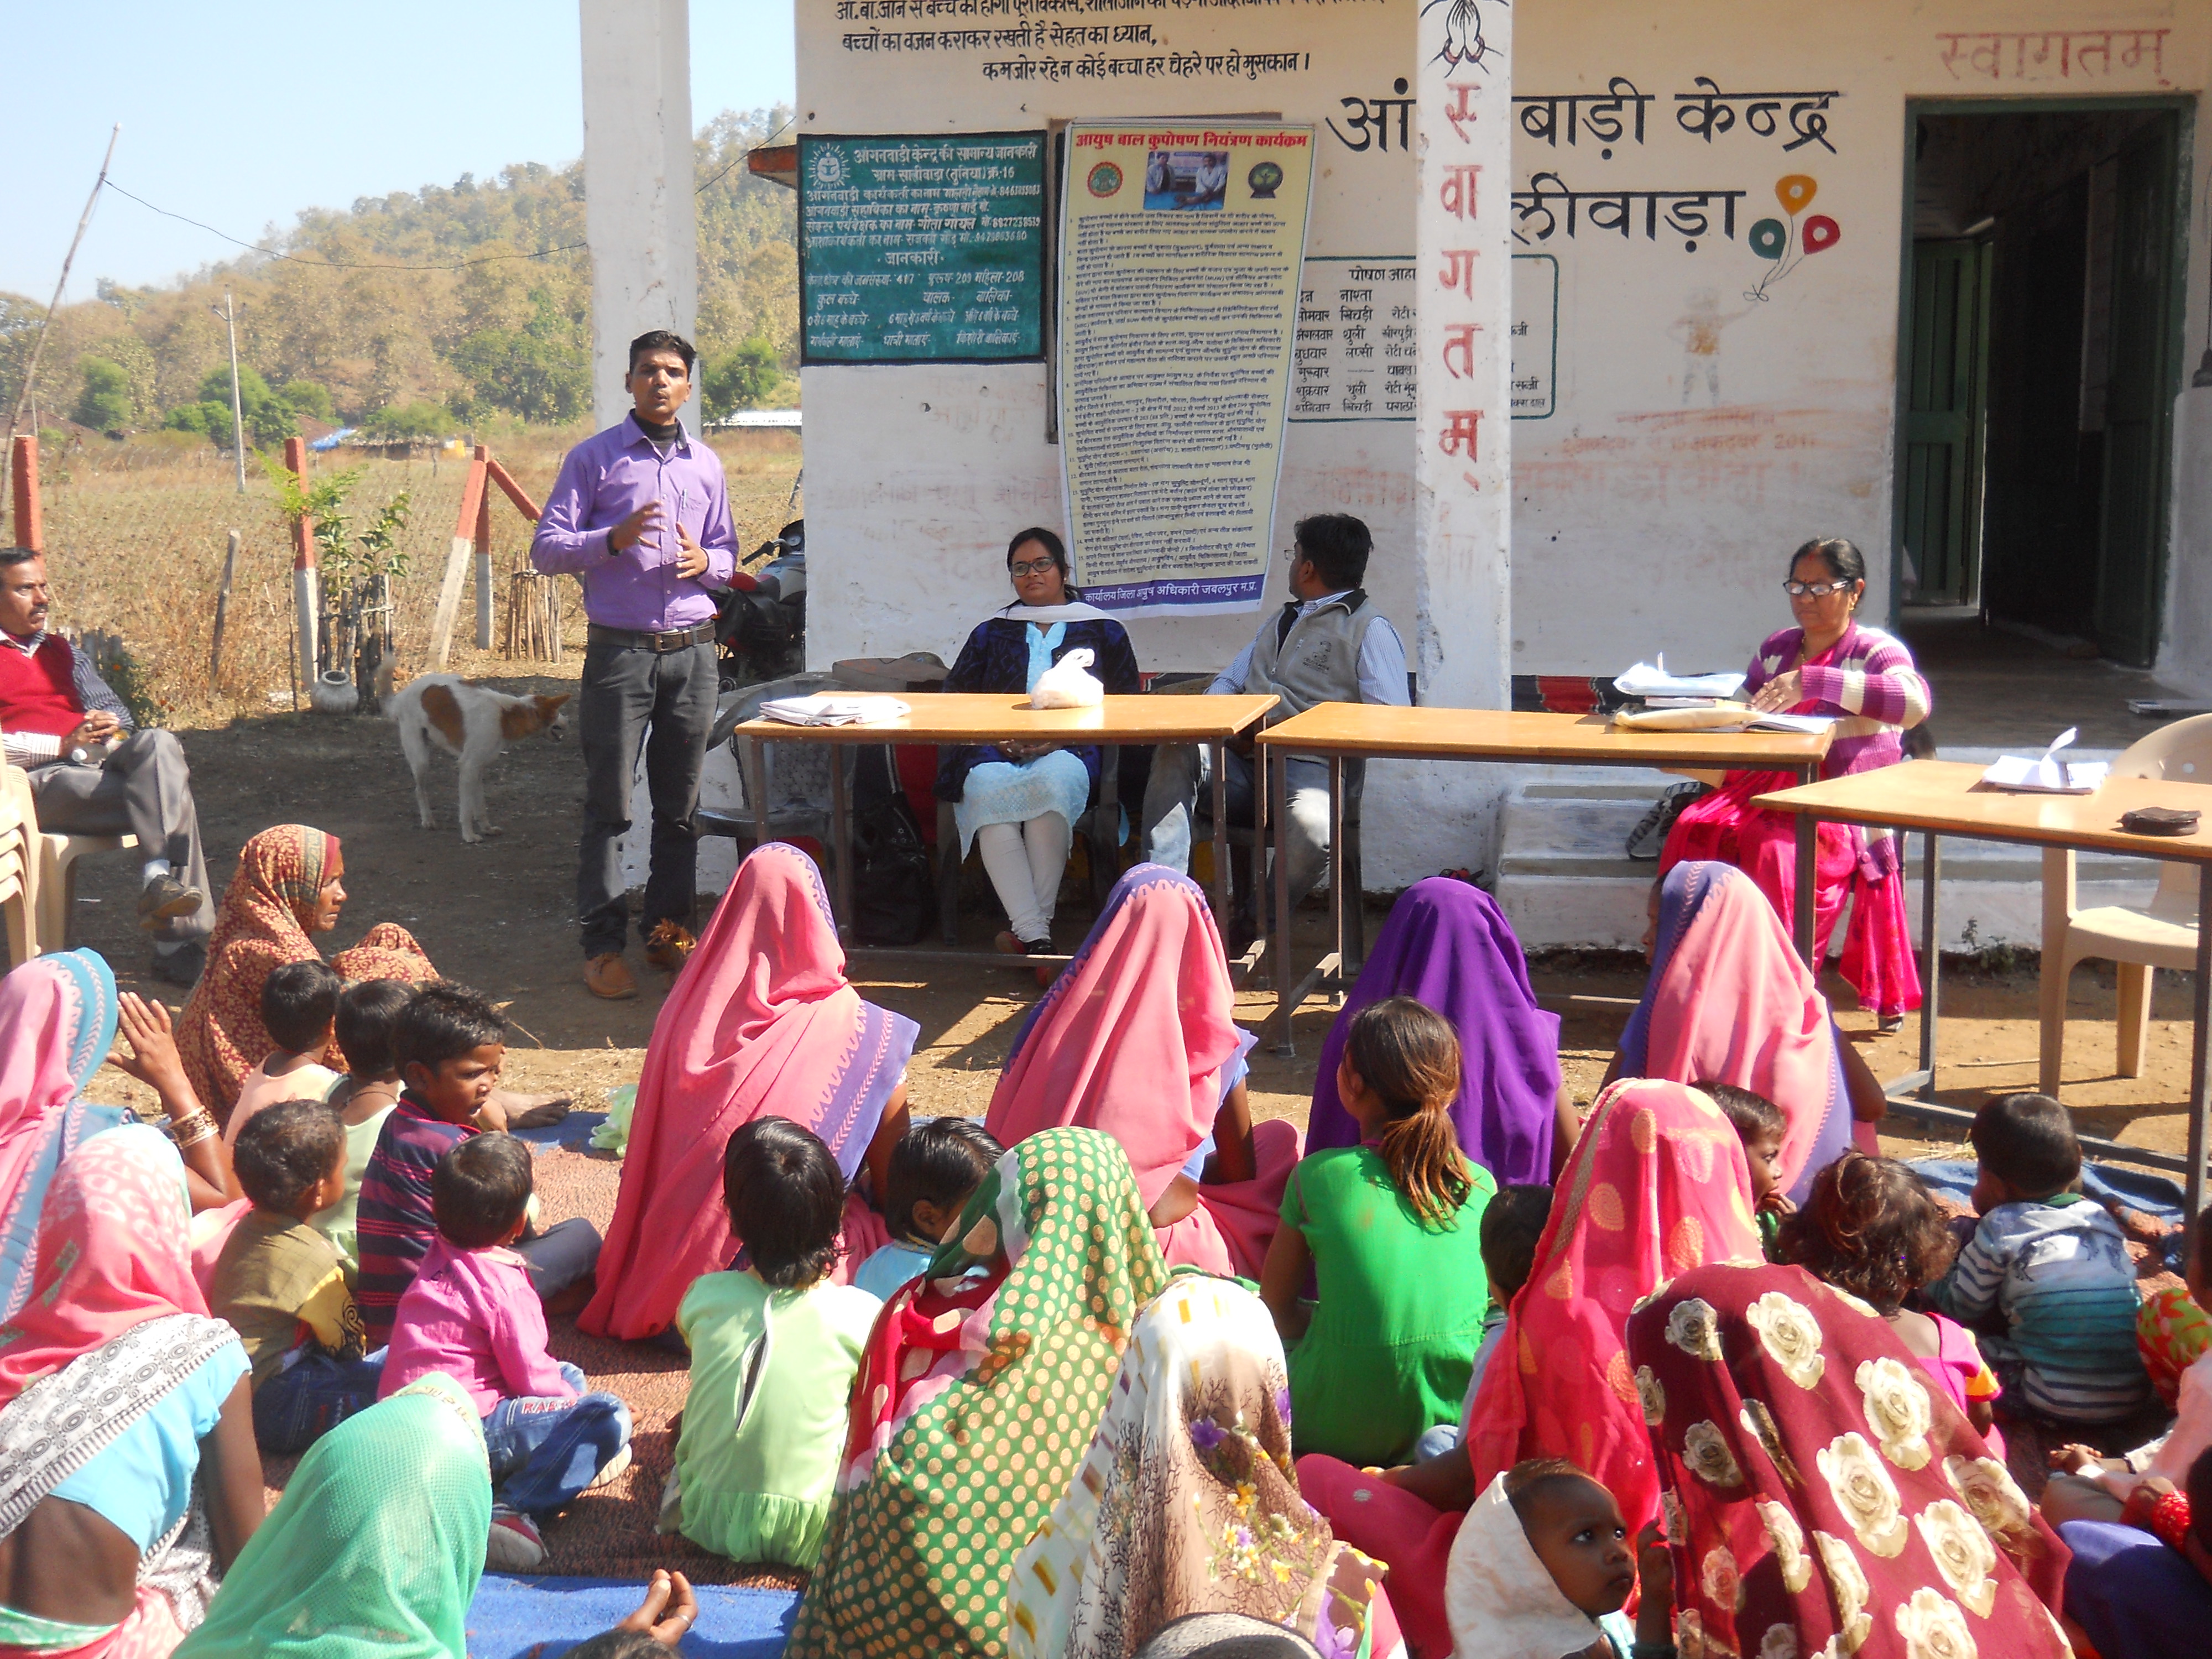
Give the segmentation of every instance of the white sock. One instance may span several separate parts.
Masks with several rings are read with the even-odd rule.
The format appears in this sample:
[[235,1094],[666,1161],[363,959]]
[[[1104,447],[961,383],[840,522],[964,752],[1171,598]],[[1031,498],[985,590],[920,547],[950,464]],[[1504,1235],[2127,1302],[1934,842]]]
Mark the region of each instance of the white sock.
[[142,867],[142,884],[149,884],[161,877],[171,875],[173,872],[172,864],[167,859],[155,858],[146,860]]

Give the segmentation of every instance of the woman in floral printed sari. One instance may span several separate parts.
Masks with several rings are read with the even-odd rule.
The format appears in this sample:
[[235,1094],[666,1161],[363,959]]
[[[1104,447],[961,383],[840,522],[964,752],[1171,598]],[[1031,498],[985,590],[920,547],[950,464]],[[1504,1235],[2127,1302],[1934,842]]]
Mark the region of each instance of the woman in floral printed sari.
[[1386,1659],[1402,1647],[1377,1578],[1384,1569],[1334,1539],[1327,1520],[1301,1500],[1291,1469],[1288,1376],[1279,1338],[1265,1304],[1231,1280],[1182,1275],[1143,1311],[1132,1334],[1103,1424],[1066,1494],[1017,1561],[1012,1577],[1010,1648],[1016,1659],[1127,1659],[1165,1625],[1194,1613],[1241,1613],[1296,1630],[1330,1659]]
[[849,1430],[820,1564],[811,1579],[787,1650],[789,1659],[1000,1654],[1010,1631],[1007,1584],[1016,1557],[1070,1486],[1102,1417],[1138,1312],[1164,1285],[1167,1273],[1127,1157],[1111,1137],[1093,1130],[1058,1127],[1034,1134],[1006,1153],[982,1182],[926,1273],[891,1298],[876,1323],[855,1388]]
[[2069,1647],[2051,1615],[2069,1554],[1959,1410],[1925,1376],[1892,1329],[1870,1307],[1791,1267],[1724,1263],[1698,1268],[1676,1279],[1630,1317],[1628,1340],[1637,1393],[1660,1465],[1682,1652],[1958,1659],[1978,1654],[2014,1659],[2067,1655]]

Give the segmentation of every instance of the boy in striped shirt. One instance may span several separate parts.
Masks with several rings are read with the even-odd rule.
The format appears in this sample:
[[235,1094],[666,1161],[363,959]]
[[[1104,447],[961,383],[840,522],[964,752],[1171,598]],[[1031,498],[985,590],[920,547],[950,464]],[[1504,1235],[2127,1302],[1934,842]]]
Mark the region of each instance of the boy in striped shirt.
[[2107,1211],[2077,1191],[2082,1159],[2066,1109],[2046,1095],[2018,1092],[1983,1106],[1969,1133],[1980,1165],[1972,1201],[1981,1219],[1950,1271],[1927,1291],[1940,1310],[1983,1333],[1982,1349],[2004,1384],[2004,1396],[2014,1408],[2061,1425],[2102,1425],[2131,1417],[2148,1396],[2148,1382],[2136,1347],[2137,1291],[2123,1234]]

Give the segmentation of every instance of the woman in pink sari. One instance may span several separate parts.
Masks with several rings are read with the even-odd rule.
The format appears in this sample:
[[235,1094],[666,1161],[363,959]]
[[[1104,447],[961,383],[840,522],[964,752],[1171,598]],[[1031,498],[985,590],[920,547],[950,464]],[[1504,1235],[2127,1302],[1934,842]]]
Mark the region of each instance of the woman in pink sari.
[[1033,1010],[1016,1040],[988,1109],[986,1127],[1008,1148],[1045,1128],[1073,1125],[1110,1133],[1125,1149],[1168,1264],[1257,1279],[1276,1228],[1285,1187],[1303,1149],[1296,1127],[1280,1121],[1252,1125],[1246,1098],[1244,1057],[1255,1041],[1233,1023],[1234,995],[1222,941],[1200,889],[1185,875],[1146,863],[1125,874],[1077,955]]
[[1388,1589],[1401,1628],[1419,1659],[1442,1659],[1452,1648],[1443,1604],[1445,1564],[1464,1509],[1498,1474],[1527,1457],[1568,1458],[1614,1495],[1632,1535],[1660,1516],[1659,1483],[1625,1344],[1632,1309],[1667,1280],[1705,1262],[1761,1259],[1747,1165],[1738,1135],[1706,1097],[1675,1083],[1633,1079],[1611,1085],[1601,1097],[1562,1173],[1528,1280],[1516,1297],[1467,1416],[1464,1462],[1451,1455],[1377,1478],[1325,1456],[1298,1459],[1299,1487],[1348,1545],[1390,1565]]
[[[1933,699],[1906,647],[1893,635],[1855,621],[1865,589],[1865,558],[1847,539],[1809,541],[1793,556],[1786,586],[1797,624],[1768,636],[1749,665],[1747,685],[1759,710],[1836,716],[1824,780],[1893,765],[1903,759],[1902,732],[1928,719]],[[1899,848],[1895,837],[1846,825],[1818,826],[1815,883],[1815,962],[1824,962],[1846,896],[1853,898],[1853,917],[1843,951],[1842,972],[1887,1031],[1899,1028],[1905,1012],[1920,1006],[1920,988],[1907,925]],[[1796,783],[1796,777],[1778,772],[1730,772],[1720,787],[1687,806],[1672,826],[1661,856],[1662,875],[1682,860],[1719,860],[1741,867],[1758,884],[1789,933],[1795,911],[1795,817],[1751,806],[1754,796]]]
[[[851,1188],[865,1170],[880,1195],[890,1152],[908,1124],[904,1073],[918,1030],[915,1022],[863,1000],[844,977],[845,957],[818,871],[803,852],[773,842],[749,854],[657,1017],[635,1101],[617,1206],[597,1267],[597,1292],[578,1318],[586,1332],[635,1340],[665,1331],[694,1279],[729,1267],[736,1245],[722,1200],[723,1152],[732,1132],[763,1115],[778,1115],[807,1128],[826,1144]],[[840,1283],[890,1234],[857,1188],[848,1190]]]
[[1728,1084],[1764,1097],[1783,1109],[1785,1128],[1778,1170],[1780,1185],[1793,1200],[1802,1202],[1814,1175],[1852,1144],[1854,1098],[1872,1092],[1865,1109],[1878,1117],[1881,1091],[1854,1050],[1838,1038],[1829,1008],[1763,895],[1743,873],[1725,863],[1679,864],[1662,881],[1647,988],[1624,1031],[1608,1079],[1644,1076],[1688,1084]]

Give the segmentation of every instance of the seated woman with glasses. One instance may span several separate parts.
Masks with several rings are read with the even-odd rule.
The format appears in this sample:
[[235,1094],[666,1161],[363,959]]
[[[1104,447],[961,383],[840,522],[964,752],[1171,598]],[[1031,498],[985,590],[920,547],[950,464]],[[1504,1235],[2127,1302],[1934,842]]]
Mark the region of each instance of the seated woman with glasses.
[[[1036,742],[944,748],[935,784],[937,798],[954,804],[961,858],[975,844],[1010,922],[997,936],[998,949],[1012,956],[1048,951],[1058,891],[1072,842],[1073,826],[1088,805],[1100,768],[1101,749]],[[1030,690],[1047,668],[1079,647],[1093,653],[1090,671],[1111,695],[1133,695],[1141,690],[1135,654],[1121,624],[1085,602],[1069,581],[1066,553],[1060,538],[1048,529],[1032,527],[1014,536],[1006,558],[1017,598],[974,629],[943,685],[947,693],[1019,693]],[[1093,857],[1108,856],[1110,849],[1093,848]]]
[[[1932,696],[1905,646],[1893,635],[1855,620],[1866,588],[1864,556],[1850,540],[1809,540],[1792,556],[1786,590],[1796,623],[1769,635],[1750,661],[1747,684],[1754,708],[1837,717],[1823,779],[1893,765],[1904,758],[1903,733],[1928,719]],[[1841,970],[1885,1031],[1894,1031],[1922,999],[1906,918],[1900,847],[1895,836],[1841,824],[1819,824],[1814,883],[1816,961],[1823,963],[1846,896],[1855,899]],[[1753,808],[1753,798],[1798,781],[1788,773],[1739,771],[1682,811],[1668,836],[1660,861],[1661,876],[1683,860],[1720,860],[1743,869],[1763,891],[1787,929],[1794,927],[1796,821],[1793,815]]]

